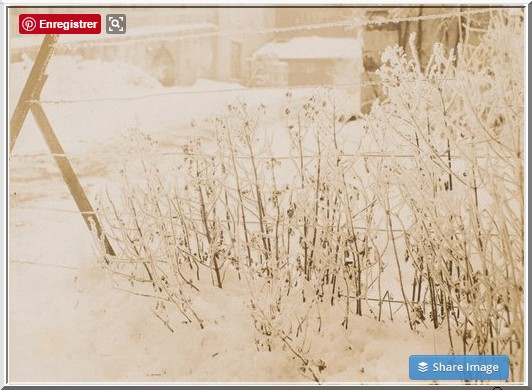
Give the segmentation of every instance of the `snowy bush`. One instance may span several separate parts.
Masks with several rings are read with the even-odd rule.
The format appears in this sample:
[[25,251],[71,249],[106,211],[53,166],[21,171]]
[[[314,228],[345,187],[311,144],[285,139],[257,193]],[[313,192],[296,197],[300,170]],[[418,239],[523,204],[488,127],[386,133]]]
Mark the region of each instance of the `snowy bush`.
[[[213,136],[207,140],[193,139],[176,152],[179,156],[172,170],[144,159],[136,175],[124,172],[124,186],[120,202],[110,195],[101,201],[101,217],[117,256],[102,255],[103,262],[123,289],[154,298],[154,314],[171,330],[172,306],[189,322],[208,327],[194,306],[194,296],[207,282],[223,290],[239,283],[247,286],[257,349],[283,349],[298,361],[303,374],[319,382],[328,363],[314,353],[311,336],[320,333],[327,322],[339,322],[347,331],[354,316],[368,316],[382,322],[400,318],[414,331],[430,326],[448,333],[451,353],[509,354],[513,381],[523,379],[524,301],[524,235],[523,96],[524,86],[522,18],[495,13],[490,28],[477,48],[447,52],[437,43],[427,65],[406,56],[403,47],[392,47],[383,52],[380,73],[386,96],[382,103],[376,103],[368,117],[351,124],[341,120],[335,100],[322,91],[300,102],[288,95],[280,126],[273,128],[265,121],[266,106],[251,107],[244,103],[230,104],[224,114],[192,126],[194,130],[205,130]],[[384,315],[385,304],[389,304],[389,317]],[[340,313],[327,318],[322,313]],[[401,305],[392,312],[391,303]]]
[[409,59],[399,47],[390,48],[383,54],[380,75],[385,84],[387,100],[373,109],[369,123],[382,152],[393,156],[372,167],[375,179],[385,184],[380,199],[385,199],[392,193],[398,195],[394,202],[380,201],[387,213],[404,232],[404,254],[397,255],[414,269],[411,297],[410,312],[413,320],[426,307],[433,327],[447,327],[452,351],[456,353],[508,354],[512,363],[512,379],[522,379],[524,307],[524,235],[523,98],[524,84],[522,19],[501,14],[492,18],[492,25],[472,54],[447,52],[437,43],[430,61],[422,66],[415,57]]
[[[243,104],[230,105],[224,115],[193,126],[208,128],[213,135],[212,143],[195,139],[182,146],[179,152],[181,159],[171,174],[144,159],[139,167],[142,180],[132,180],[133,174],[124,173],[123,202],[116,202],[111,195],[102,201],[102,218],[118,255],[105,257],[105,265],[121,283],[127,283],[129,290],[155,298],[157,316],[169,327],[166,300],[174,304],[185,318],[202,326],[201,314],[194,311],[193,296],[207,277],[219,288],[224,288],[226,277],[266,287],[250,289],[254,316],[258,332],[296,351],[303,367],[316,380],[323,365],[318,358],[305,358],[308,339],[300,329],[308,327],[308,313],[319,313],[319,304],[341,305],[343,309],[342,325],[347,329],[351,315],[362,315],[368,306],[366,299],[368,290],[381,276],[380,252],[374,249],[373,213],[376,201],[363,182],[368,178],[362,160],[355,153],[347,154],[339,140],[344,124],[340,122],[333,101],[326,96],[313,96],[300,103],[293,102],[289,97],[281,132],[287,147],[285,156],[276,156],[274,150],[278,146],[263,125],[265,106],[251,108]],[[272,311],[262,303],[276,301],[284,312],[274,320],[264,314]],[[289,308],[293,305],[300,305],[302,313]],[[268,348],[277,343],[266,339],[265,344]],[[139,149],[140,156],[148,153]]]
[[203,322],[194,309],[191,302],[191,294],[198,290],[195,279],[199,272],[199,266],[206,263],[196,250],[193,254],[188,248],[187,225],[177,230],[175,226],[166,219],[181,218],[181,199],[168,197],[168,189],[163,183],[157,170],[150,171],[145,167],[146,182],[142,185],[132,185],[126,172],[123,173],[125,184],[123,191],[123,202],[118,206],[109,195],[105,201],[104,222],[110,222],[110,227],[107,233],[117,252],[117,256],[104,255],[103,265],[110,270],[118,287],[140,295],[153,298],[155,302],[154,314],[161,319],[171,331],[167,310],[169,305],[173,305],[183,316],[187,322],[194,322],[203,329]]

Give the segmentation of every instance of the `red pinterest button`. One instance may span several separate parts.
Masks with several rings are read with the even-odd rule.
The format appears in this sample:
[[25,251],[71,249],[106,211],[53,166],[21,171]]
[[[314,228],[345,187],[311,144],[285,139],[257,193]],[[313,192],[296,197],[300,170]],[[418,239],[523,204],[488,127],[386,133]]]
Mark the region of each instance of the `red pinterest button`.
[[100,34],[101,30],[101,14],[19,14],[19,34]]

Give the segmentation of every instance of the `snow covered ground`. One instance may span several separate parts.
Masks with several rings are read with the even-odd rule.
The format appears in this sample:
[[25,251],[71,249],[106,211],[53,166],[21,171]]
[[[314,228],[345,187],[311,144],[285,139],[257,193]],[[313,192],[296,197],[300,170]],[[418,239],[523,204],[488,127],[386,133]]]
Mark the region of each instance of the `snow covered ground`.
[[[311,381],[299,369],[299,363],[288,350],[257,351],[254,342],[254,332],[247,291],[239,283],[229,283],[222,291],[205,283],[193,301],[205,321],[205,329],[200,330],[192,324],[174,324],[172,333],[154,314],[147,299],[114,288],[111,277],[99,268],[91,237],[30,115],[10,158],[9,253],[9,381],[14,382],[301,382]],[[237,85],[201,80],[191,87],[162,88],[152,78],[129,65],[62,57],[53,59],[49,69],[50,78],[42,95],[43,100],[68,100],[62,103],[52,102],[45,104],[46,112],[88,195],[92,199],[106,188],[117,189],[120,168],[136,157],[127,145],[128,131],[140,129],[158,141],[163,151],[170,151],[196,133],[189,123],[222,112],[230,102],[244,101],[251,105],[264,103],[272,114],[270,120],[274,127],[286,90],[250,90]],[[323,359],[326,365],[321,378],[323,382],[344,382],[363,383],[408,381],[408,356],[414,354],[446,354],[449,348],[445,333],[423,328],[414,333],[399,313],[393,322],[386,318],[381,323],[365,316],[353,318],[348,330],[342,328],[340,307],[329,307],[332,318],[337,310],[339,321],[328,323],[311,341],[313,355]],[[10,106],[12,112],[29,68],[27,63],[10,66]],[[293,94],[303,96],[310,91],[297,90]],[[118,100],[107,100],[106,96],[118,96]],[[69,102],[79,99],[85,102]]]

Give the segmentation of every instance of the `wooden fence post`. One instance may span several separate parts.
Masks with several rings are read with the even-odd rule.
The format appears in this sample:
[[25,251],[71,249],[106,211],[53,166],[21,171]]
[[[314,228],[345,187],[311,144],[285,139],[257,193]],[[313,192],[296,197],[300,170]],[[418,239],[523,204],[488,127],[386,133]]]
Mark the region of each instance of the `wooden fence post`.
[[[98,237],[103,239],[106,254],[112,256],[116,255],[108,239],[104,233],[101,225],[69,160],[66,155],[39,101],[42,90],[47,79],[45,72],[48,63],[53,53],[54,46],[58,39],[59,35],[46,35],[44,39],[20,97],[10,123],[10,153],[11,153],[29,111],[31,111],[38,125],[47,145],[59,168],[63,178],[82,216],[90,231],[94,228]],[[110,263],[106,257],[106,263]]]
[[[106,253],[114,257],[115,253],[107,238],[103,233],[103,229],[82,187],[80,182],[53,129],[42,107],[39,102],[35,102],[30,105],[31,111],[39,127],[47,145],[57,164],[61,172],[63,178],[84,220],[90,231],[94,227],[98,237],[103,239]],[[109,259],[106,259],[107,264]]]
[[29,111],[30,102],[40,95],[46,79],[45,70],[53,53],[54,47],[59,37],[59,34],[50,34],[45,36],[38,52],[34,63],[19,99],[10,123],[10,153],[11,153]]

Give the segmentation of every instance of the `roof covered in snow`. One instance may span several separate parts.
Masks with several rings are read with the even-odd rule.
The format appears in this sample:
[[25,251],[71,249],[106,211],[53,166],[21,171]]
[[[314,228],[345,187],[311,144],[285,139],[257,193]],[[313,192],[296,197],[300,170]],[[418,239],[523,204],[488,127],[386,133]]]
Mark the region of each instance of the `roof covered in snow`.
[[357,39],[343,38],[329,38],[314,36],[310,37],[303,37],[295,38],[285,42],[271,42],[265,45],[255,52],[253,56],[273,55],[281,59],[307,59],[328,58],[332,59],[349,58],[360,58],[362,54],[361,41]]

